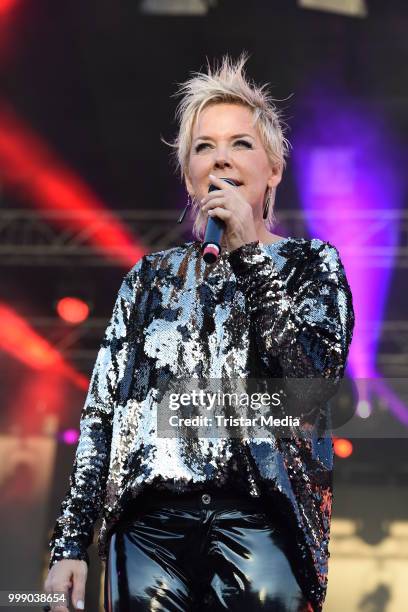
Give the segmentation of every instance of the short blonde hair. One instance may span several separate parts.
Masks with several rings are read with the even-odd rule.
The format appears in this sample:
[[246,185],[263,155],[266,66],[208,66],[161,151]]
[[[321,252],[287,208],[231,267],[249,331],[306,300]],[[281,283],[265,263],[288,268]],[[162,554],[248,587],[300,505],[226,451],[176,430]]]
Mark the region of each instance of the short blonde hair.
[[[260,87],[250,82],[245,75],[244,66],[248,59],[247,51],[243,51],[235,63],[227,54],[222,57],[220,65],[211,69],[207,59],[207,74],[200,72],[192,72],[193,76],[183,83],[176,83],[181,86],[173,96],[184,95],[176,108],[176,118],[179,124],[178,134],[174,142],[168,143],[162,138],[163,142],[173,148],[174,158],[183,182],[187,170],[192,142],[193,128],[203,109],[207,106],[219,103],[227,103],[240,104],[247,107],[253,111],[254,125],[258,130],[261,141],[272,164],[279,164],[284,170],[291,145],[284,135],[287,126],[282,119],[281,111],[276,108],[275,101],[265,89],[269,85],[266,83]],[[203,238],[206,220],[200,213],[199,203],[193,198],[192,212],[194,219],[193,234],[198,238]],[[276,188],[270,190],[270,201],[268,214],[265,224],[270,230],[275,224],[274,207]]]

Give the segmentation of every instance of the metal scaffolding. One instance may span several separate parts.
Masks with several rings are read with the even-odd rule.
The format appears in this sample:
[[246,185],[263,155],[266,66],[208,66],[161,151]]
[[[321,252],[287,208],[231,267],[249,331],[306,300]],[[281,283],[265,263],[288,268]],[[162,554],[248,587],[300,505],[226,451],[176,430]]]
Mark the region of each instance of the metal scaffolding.
[[[97,219],[89,220],[86,213],[78,211],[37,211],[21,209],[0,209],[0,257],[3,266],[70,266],[74,264],[88,266],[117,266],[120,247],[98,252],[92,237],[111,220],[120,221],[140,242],[147,252],[159,251],[186,242],[188,231],[187,221],[182,224],[176,223],[180,211],[145,209],[100,213]],[[392,258],[394,268],[408,268],[408,212],[395,209],[355,211],[352,216],[361,223],[362,218],[367,222],[364,234],[353,235],[347,246],[341,245],[341,254],[360,260],[365,267],[388,267]],[[285,227],[285,233],[294,237],[308,235],[304,211],[290,210],[278,212],[279,225]],[[394,227],[397,222],[401,239],[396,247],[388,244],[384,239],[391,223]],[[307,213],[308,220],[318,223],[334,222],[325,211]],[[342,215],[340,210],[334,220],[349,224],[352,232],[353,220],[348,212]],[[374,236],[377,240],[375,246],[371,245]]]
[[[189,232],[187,219],[183,224],[176,223],[180,211],[168,210],[157,210],[153,209],[124,210],[113,213],[101,213],[96,221],[84,223],[85,214],[75,211],[39,211],[12,209],[0,209],[0,254],[2,267],[47,266],[87,267],[98,266],[111,267],[123,266],[123,262],[118,262],[119,248],[97,253],[93,237],[111,219],[119,220],[135,237],[139,235],[141,245],[147,253],[163,250],[193,239]],[[376,267],[390,267],[404,269],[408,267],[408,211],[385,209],[381,211],[356,211],[360,227],[362,215],[366,221],[364,235],[352,236],[352,247],[339,245],[342,257],[350,257],[365,268]],[[55,336],[57,323],[57,335],[63,339],[56,346],[63,356],[83,371],[89,372],[93,362],[107,322],[104,318],[91,317],[79,326],[69,329],[62,323],[59,335],[57,318],[33,317],[27,321],[45,337]],[[382,324],[378,364],[384,376],[408,376],[408,322],[404,320],[386,321]],[[304,212],[291,210],[278,213],[279,228],[285,228],[278,233],[293,236],[308,236]],[[397,247],[382,239],[392,222],[394,229],[397,222],[400,235]],[[327,213],[314,213],[313,222],[328,222]],[[79,348],[79,339],[86,340],[87,349]],[[344,223],[349,223],[352,233],[353,219],[343,217]],[[373,237],[378,238],[373,248]],[[73,229],[80,226],[87,229]],[[339,223],[343,222],[339,213]],[[308,213],[309,220],[313,217]]]

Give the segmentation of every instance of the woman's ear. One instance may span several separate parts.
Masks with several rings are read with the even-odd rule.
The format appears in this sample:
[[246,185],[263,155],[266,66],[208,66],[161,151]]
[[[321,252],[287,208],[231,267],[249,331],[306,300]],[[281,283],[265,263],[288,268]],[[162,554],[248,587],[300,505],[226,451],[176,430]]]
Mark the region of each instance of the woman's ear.
[[277,186],[281,181],[283,172],[283,167],[281,163],[275,163],[271,168],[271,173],[268,179],[268,187],[273,188]]
[[193,195],[194,196],[193,186],[192,185],[191,180],[187,172],[186,171],[184,176],[185,180],[185,183],[187,191],[192,199]]

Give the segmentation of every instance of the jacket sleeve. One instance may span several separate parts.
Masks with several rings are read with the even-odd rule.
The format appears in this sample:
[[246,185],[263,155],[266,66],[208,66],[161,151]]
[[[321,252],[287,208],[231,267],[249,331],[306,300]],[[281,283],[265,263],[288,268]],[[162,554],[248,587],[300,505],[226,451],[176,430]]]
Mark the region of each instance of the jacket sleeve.
[[[243,245],[230,253],[229,259],[238,283],[244,293],[258,350],[264,364],[272,371],[276,371],[276,360],[278,360],[284,379],[292,378],[288,385],[292,399],[299,400],[305,408],[303,415],[318,404],[322,404],[334,394],[343,375],[354,326],[354,313],[351,293],[337,249],[329,243],[315,239],[303,242],[308,245],[296,261],[287,260],[285,274],[278,269],[274,260],[256,241]],[[316,380],[306,383],[308,377]]]
[[108,470],[112,429],[112,422],[117,386],[123,371],[129,349],[128,340],[134,290],[132,270],[125,276],[120,288],[113,308],[113,312],[105,332],[94,367],[88,391],[80,418],[80,435],[71,474],[69,480],[69,488],[62,502],[60,514],[56,522],[49,546],[51,551],[49,567],[61,559],[85,560],[89,564],[87,549],[93,540],[94,524],[101,512],[106,479]]

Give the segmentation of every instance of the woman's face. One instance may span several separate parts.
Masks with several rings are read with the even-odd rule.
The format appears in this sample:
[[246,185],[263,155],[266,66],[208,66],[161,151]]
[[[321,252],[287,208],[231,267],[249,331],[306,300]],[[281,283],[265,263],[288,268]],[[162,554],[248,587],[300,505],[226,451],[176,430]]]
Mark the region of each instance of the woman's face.
[[253,118],[251,110],[243,105],[222,103],[217,103],[204,108],[193,128],[192,143],[186,175],[186,185],[190,196],[200,200],[208,193],[208,189],[211,182],[209,176],[210,172],[218,177],[227,177],[235,179],[243,184],[238,187],[247,201],[253,208],[254,219],[261,219],[266,189],[278,185],[282,176],[282,171],[279,165],[272,166],[256,129],[252,126]]

